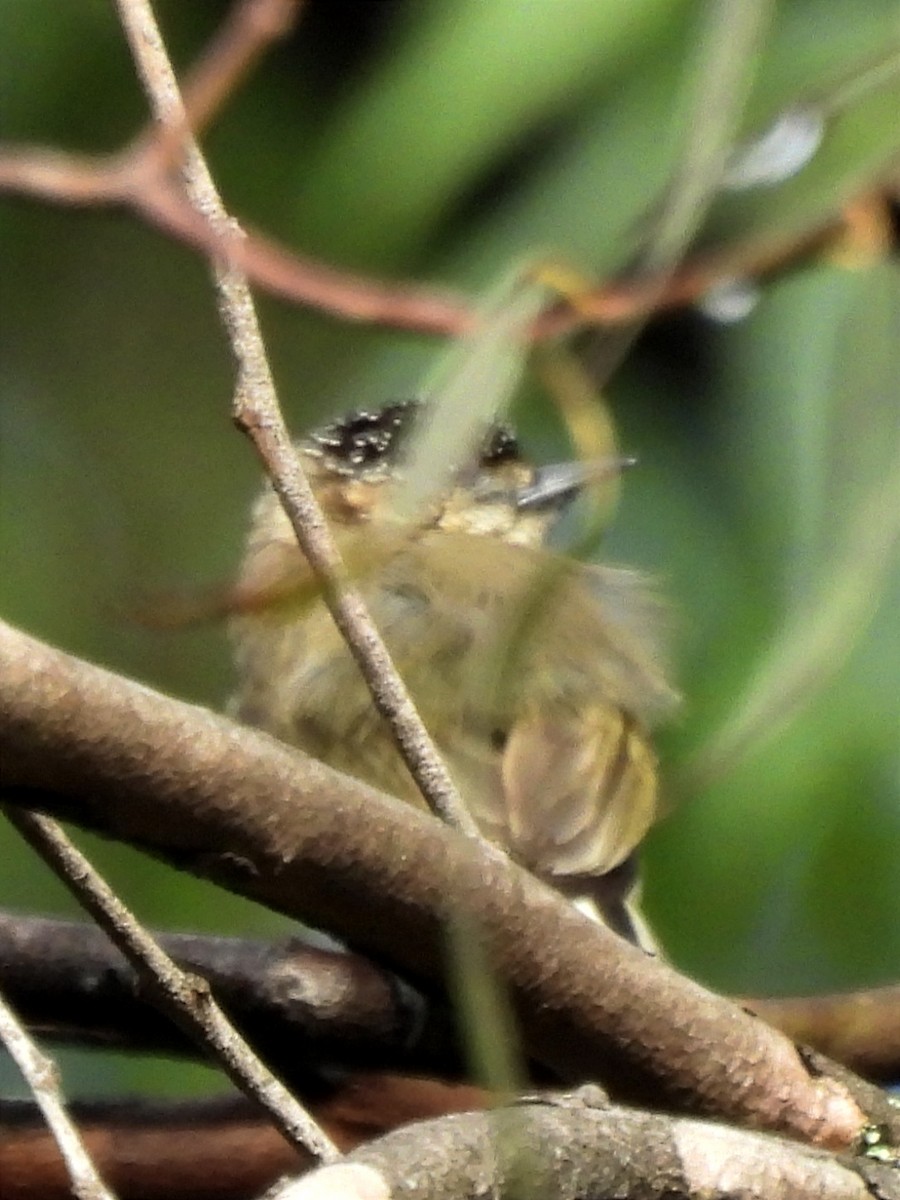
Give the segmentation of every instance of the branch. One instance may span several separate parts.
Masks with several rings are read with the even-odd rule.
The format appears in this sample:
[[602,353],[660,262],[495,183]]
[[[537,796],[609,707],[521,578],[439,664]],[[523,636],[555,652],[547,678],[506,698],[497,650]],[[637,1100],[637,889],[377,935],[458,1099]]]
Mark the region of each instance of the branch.
[[[235,0],[224,20],[185,77],[182,89],[185,113],[191,131],[196,136],[220,113],[226,102],[252,70],[272,42],[287,35],[295,23],[304,0]],[[118,159],[107,160],[119,163],[115,174],[121,179],[133,176],[135,184],[155,178],[163,182],[171,168],[181,160],[183,132],[180,127],[159,127],[154,123],[135,138]]]
[[487,1113],[469,1113],[407,1127],[354,1151],[338,1166],[317,1171],[274,1192],[271,1200],[307,1200],[333,1194],[345,1198],[403,1196],[412,1200],[435,1200],[439,1197],[524,1195],[566,1197],[619,1197],[623,1200],[708,1200],[712,1196],[746,1200],[872,1200],[900,1200],[900,1173],[895,1164],[872,1161],[864,1157],[838,1158],[826,1152],[768,1136],[725,1128],[719,1125],[610,1106],[591,1087],[571,1096],[533,1100]]
[[282,1083],[268,1071],[236,1031],[211,994],[206,981],[185,973],[164,953],[52,819],[22,810],[8,811],[10,821],[126,957],[160,1007],[209,1053],[238,1087],[265,1108],[276,1127],[294,1144],[299,1144],[326,1163],[340,1158],[339,1152]]
[[[126,207],[170,237],[213,259],[222,252],[221,237],[194,209],[181,188],[174,185],[168,173],[181,146],[184,127],[196,133],[208,125],[262,55],[268,44],[289,31],[302,0],[247,0],[237,4],[184,80],[185,125],[161,130],[155,126],[139,134],[118,154],[97,158],[31,145],[0,145],[0,190],[63,205]],[[826,216],[817,227],[789,235],[753,234],[742,243],[697,251],[672,272],[631,272],[580,293],[577,310],[567,303],[552,307],[534,323],[534,339],[555,339],[588,323],[600,326],[628,325],[659,312],[691,305],[714,288],[735,278],[757,279],[776,272],[838,241],[855,225],[854,212],[872,196],[869,182],[858,197],[845,197],[845,213]],[[229,247],[230,262],[257,286],[286,300],[349,321],[373,323],[424,334],[455,337],[471,332],[477,317],[470,299],[456,291],[407,281],[390,282],[347,271],[293,251],[245,224],[246,236]]]
[[[312,1066],[326,1063],[347,1068],[459,1077],[463,1065],[454,1022],[441,1005],[426,1002],[407,985],[363,957],[341,950],[326,950],[301,934],[281,941],[154,932],[155,939],[180,966],[209,980],[216,996],[254,1048],[287,1081],[302,1086]],[[142,999],[138,981],[124,958],[102,933],[89,924],[0,911],[0,968],[7,994],[31,1031],[61,1042],[124,1047],[137,1052],[194,1054],[194,1046]],[[842,994],[779,998],[742,997],[740,1003],[792,1040],[814,1048],[868,1079],[887,1083],[900,1078],[900,984]]]
[[236,0],[213,37],[187,75],[182,89],[185,109],[193,132],[197,134],[220,113],[225,103],[256,66],[272,43],[286,36],[292,31],[305,0]]
[[[277,1178],[312,1165],[309,1157],[288,1144],[259,1110],[240,1097],[227,1096],[213,1100],[170,1102],[74,1102],[70,1107],[88,1154],[123,1200],[162,1198],[166,1200],[244,1200],[259,1193]],[[64,1164],[49,1135],[39,1123],[33,1105],[14,1101],[0,1101],[0,1194],[4,1200],[71,1200],[71,1186]]]
[[[426,1002],[393,976],[358,955],[313,947],[297,936],[281,942],[194,935],[156,933],[154,937],[179,966],[206,979],[220,1003],[259,1055],[289,1084],[302,1085],[320,1064],[459,1077],[461,1058],[452,1019],[443,1007]],[[148,1003],[135,972],[102,932],[87,924],[0,912],[0,971],[8,995],[31,1030],[58,1041],[126,1048],[138,1052],[197,1054],[195,1045]]]
[[480,929],[489,959],[510,990],[528,1054],[570,1079],[601,1078],[627,1097],[790,1134],[828,1146],[849,1146],[871,1119],[900,1128],[900,1116],[878,1090],[819,1062],[811,1069],[790,1042],[751,1015],[700,987],[592,922],[495,850],[456,833],[428,816],[261,734],[65,655],[0,623],[0,746],[6,786],[37,790],[11,792],[8,801],[38,807],[125,841],[301,920],[324,927],[435,991],[443,988],[444,923],[461,916]]
[[810,1045],[868,1078],[888,1082],[900,1080],[900,985],[896,985],[825,996],[773,998],[749,998],[743,1002],[756,1013],[795,1041]]
[[376,708],[389,725],[398,748],[429,807],[451,825],[475,839],[481,836],[390,658],[386,645],[370,616],[360,593],[347,583],[347,574],[326,522],[300,464],[282,416],[248,281],[233,259],[231,247],[244,236],[226,212],[196,140],[192,137],[175,75],[148,0],[117,0],[120,16],[130,43],[135,63],[157,120],[174,136],[181,137],[184,153],[183,178],[190,204],[220,241],[213,267],[219,310],[237,365],[238,375],[234,400],[234,420],[251,439],[269,475],[302,550],[321,585],[323,598],[370,690]]
[[[259,288],[286,301],[347,321],[368,323],[430,336],[457,337],[473,331],[476,315],[471,299],[455,290],[408,281],[391,282],[349,271],[292,250],[243,221],[244,239],[230,247],[231,261]],[[772,275],[839,241],[847,226],[837,213],[812,229],[788,236],[756,233],[742,243],[695,252],[672,273],[609,280],[578,295],[577,311],[567,303],[554,306],[539,317],[532,330],[534,341],[555,340],[584,326],[617,327],[690,306],[715,287],[734,278],[759,279]],[[126,207],[169,237],[211,258],[221,250],[219,239],[191,208],[180,191],[131,150],[102,160],[39,146],[0,145],[0,190],[30,196],[63,206]],[[872,192],[868,184],[863,194],[848,201],[849,209]]]
[[[69,1110],[96,1167],[124,1197],[163,1197],[167,1200],[248,1200],[279,1178],[315,1164],[308,1155],[288,1145],[257,1106],[240,1096],[226,1096],[190,1101],[74,1101]],[[305,1097],[312,1112],[342,1150],[347,1150],[411,1122],[486,1107],[490,1097],[473,1087],[384,1075],[351,1075],[339,1077],[324,1095]],[[0,1100],[0,1176],[3,1200],[70,1200],[70,1180],[34,1103]]]
[[115,1200],[113,1194],[107,1189],[77,1131],[67,1115],[59,1087],[59,1075],[55,1064],[41,1053],[21,1026],[12,1010],[0,994],[0,1042],[5,1046],[31,1090],[48,1126],[65,1165],[66,1179],[78,1200]]

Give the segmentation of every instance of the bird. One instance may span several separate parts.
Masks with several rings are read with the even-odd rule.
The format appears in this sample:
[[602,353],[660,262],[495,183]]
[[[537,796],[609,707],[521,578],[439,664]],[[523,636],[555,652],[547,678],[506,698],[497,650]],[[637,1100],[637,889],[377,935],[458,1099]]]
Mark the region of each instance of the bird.
[[[650,731],[679,701],[666,676],[658,629],[659,605],[641,575],[618,567],[581,562],[549,546],[548,537],[563,511],[587,486],[622,470],[623,459],[534,465],[526,457],[510,424],[496,422],[484,430],[468,461],[452,465],[445,488],[412,516],[398,500],[406,466],[427,405],[420,400],[401,400],[339,416],[294,444],[345,563],[468,809],[484,836],[583,910],[651,953],[656,945],[637,907],[636,851],[659,811],[658,765]],[[235,593],[245,598],[229,621],[238,681],[230,709],[236,717],[359,779],[421,807],[424,803],[330,614],[275,493],[269,486],[254,506]]]

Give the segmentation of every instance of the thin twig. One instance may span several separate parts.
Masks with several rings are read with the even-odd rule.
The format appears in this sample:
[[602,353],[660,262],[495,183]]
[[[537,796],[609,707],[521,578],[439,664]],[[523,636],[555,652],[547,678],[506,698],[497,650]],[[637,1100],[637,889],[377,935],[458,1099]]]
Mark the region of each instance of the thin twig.
[[[233,266],[239,267],[256,286],[293,304],[308,307],[344,321],[368,323],[437,337],[457,337],[472,331],[476,319],[472,301],[455,290],[407,282],[386,281],[345,270],[290,249],[246,224],[243,239],[229,246]],[[534,341],[553,340],[586,325],[613,327],[691,305],[722,281],[736,277],[761,279],[812,256],[840,234],[844,224],[836,212],[811,228],[787,235],[753,234],[746,242],[703,250],[685,260],[671,275],[628,276],[610,280],[578,295],[578,309],[563,303],[546,310],[532,327]],[[200,219],[179,190],[149,165],[149,159],[126,150],[118,156],[96,159],[39,146],[0,146],[0,190],[34,197],[57,204],[96,207],[125,205],[167,236],[210,257],[221,250],[221,241],[205,220]]]
[[[37,146],[0,145],[0,189],[67,205],[107,206],[124,204],[164,233],[210,257],[221,251],[221,235],[197,215],[181,190],[171,185],[169,172],[181,149],[184,125],[160,129],[156,124],[138,134],[121,152],[97,159]],[[670,272],[638,271],[603,283],[579,295],[577,310],[565,303],[546,310],[533,325],[534,340],[552,340],[585,325],[616,327],[647,319],[655,313],[690,305],[717,285],[734,277],[759,279],[815,253],[842,231],[839,209],[859,200],[851,193],[836,200],[834,211],[809,228],[778,235],[752,235],[746,242],[701,250]],[[293,303],[305,305],[347,321],[361,321],[438,336],[459,336],[472,330],[476,317],[471,300],[456,292],[410,282],[385,281],[347,271],[294,252],[246,226],[247,236],[229,247],[233,267],[238,267],[258,286]],[[210,123],[271,42],[287,33],[303,0],[244,0],[236,5],[186,76],[182,94],[188,125],[195,133]],[[893,50],[842,81],[833,96],[826,89],[798,101],[832,113],[895,72],[900,61]],[[882,171],[889,190],[895,165]],[[871,193],[871,179],[862,195]]]
[[206,219],[221,241],[214,272],[220,314],[236,358],[238,375],[234,403],[234,421],[251,439],[266,468],[303,551],[318,576],[327,605],[362,672],[379,712],[388,721],[402,756],[433,812],[470,837],[480,835],[416,710],[360,595],[347,584],[343,564],[296,454],[282,417],[247,278],[235,264],[230,248],[244,237],[236,223],[227,215],[200,149],[191,135],[177,81],[148,0],[117,0],[120,17],[156,120],[182,134],[185,149],[184,182],[192,206]]
[[215,1057],[231,1080],[267,1110],[276,1126],[291,1143],[309,1151],[325,1163],[340,1158],[339,1151],[287,1089],[265,1068],[216,1003],[205,980],[181,970],[147,933],[53,819],[10,808],[7,817],[119,948],[158,1000],[183,1029],[205,1046]]
[[296,21],[305,0],[240,0],[233,7],[185,78],[183,97],[191,128],[195,135],[220,111],[225,102],[259,61],[272,42],[288,35]]
[[0,994],[0,1038],[21,1072],[42,1112],[65,1162],[74,1194],[81,1200],[115,1200],[113,1193],[106,1187],[95,1168],[77,1130],[68,1117],[59,1087],[59,1076],[55,1063],[44,1055],[30,1038]]
[[[181,90],[188,124],[195,137],[218,115],[226,102],[260,59],[270,44],[289,33],[305,0],[238,0],[186,76]],[[154,173],[161,176],[177,162],[183,146],[182,131],[172,126],[160,126],[154,123],[131,143],[123,157],[123,165],[133,164],[137,171]]]

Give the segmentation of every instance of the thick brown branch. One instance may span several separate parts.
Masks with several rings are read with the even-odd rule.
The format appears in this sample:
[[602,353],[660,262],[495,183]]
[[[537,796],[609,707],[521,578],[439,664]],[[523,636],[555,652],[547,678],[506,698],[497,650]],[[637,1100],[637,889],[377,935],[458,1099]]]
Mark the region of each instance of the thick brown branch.
[[[298,937],[280,942],[180,934],[155,934],[160,946],[183,968],[208,980],[216,997],[262,1058],[288,1083],[302,1084],[318,1064],[458,1076],[461,1064],[452,1021],[439,1005],[428,1006],[409,988],[358,955],[311,946]],[[9,998],[31,1030],[53,1040],[119,1047],[133,1051],[197,1054],[196,1046],[154,1009],[130,966],[102,932],[87,924],[0,912],[0,972]]]
[[572,1079],[607,1079],[625,1095],[779,1131],[833,1146],[848,1146],[868,1119],[899,1123],[876,1089],[810,1073],[792,1045],[766,1025],[595,925],[499,853],[447,829],[425,814],[339,774],[266,737],[63,654],[0,623],[0,724],[5,782],[35,791],[11,795],[14,802],[39,806],[121,839],[287,913],[327,928],[413,977],[439,989],[443,975],[443,924],[460,913],[481,929],[491,961],[511,991],[529,1054]]
[[[453,1021],[440,1005],[429,1004],[396,978],[360,956],[338,950],[326,950],[299,935],[282,941],[156,932],[158,943],[183,967],[203,977],[256,1050],[290,1082],[303,1083],[311,1065],[326,1063],[349,1068],[391,1070],[458,1078],[462,1063]],[[134,973],[106,937],[91,925],[0,910],[0,969],[7,995],[31,1030],[57,1041],[120,1047],[138,1052],[196,1054],[196,1048],[144,1001]],[[900,985],[848,993],[794,998],[745,998],[740,1002],[793,1040],[816,1049],[867,1078],[887,1082],[900,1078]]]
[[827,996],[746,999],[745,1004],[769,1023],[782,1030],[795,1041],[807,1044],[868,1078],[888,1082],[900,1079],[900,984]]

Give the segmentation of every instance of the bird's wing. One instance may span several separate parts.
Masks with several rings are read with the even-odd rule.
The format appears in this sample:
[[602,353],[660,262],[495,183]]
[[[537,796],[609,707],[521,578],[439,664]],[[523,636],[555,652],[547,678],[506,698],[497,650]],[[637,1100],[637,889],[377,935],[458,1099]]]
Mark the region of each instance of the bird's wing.
[[497,746],[493,786],[479,788],[469,801],[486,834],[506,847],[514,857],[549,881],[605,874],[620,865],[631,854],[652,824],[656,810],[656,760],[644,735],[631,718],[615,706],[598,703],[581,712],[534,712],[516,719],[503,746]]

